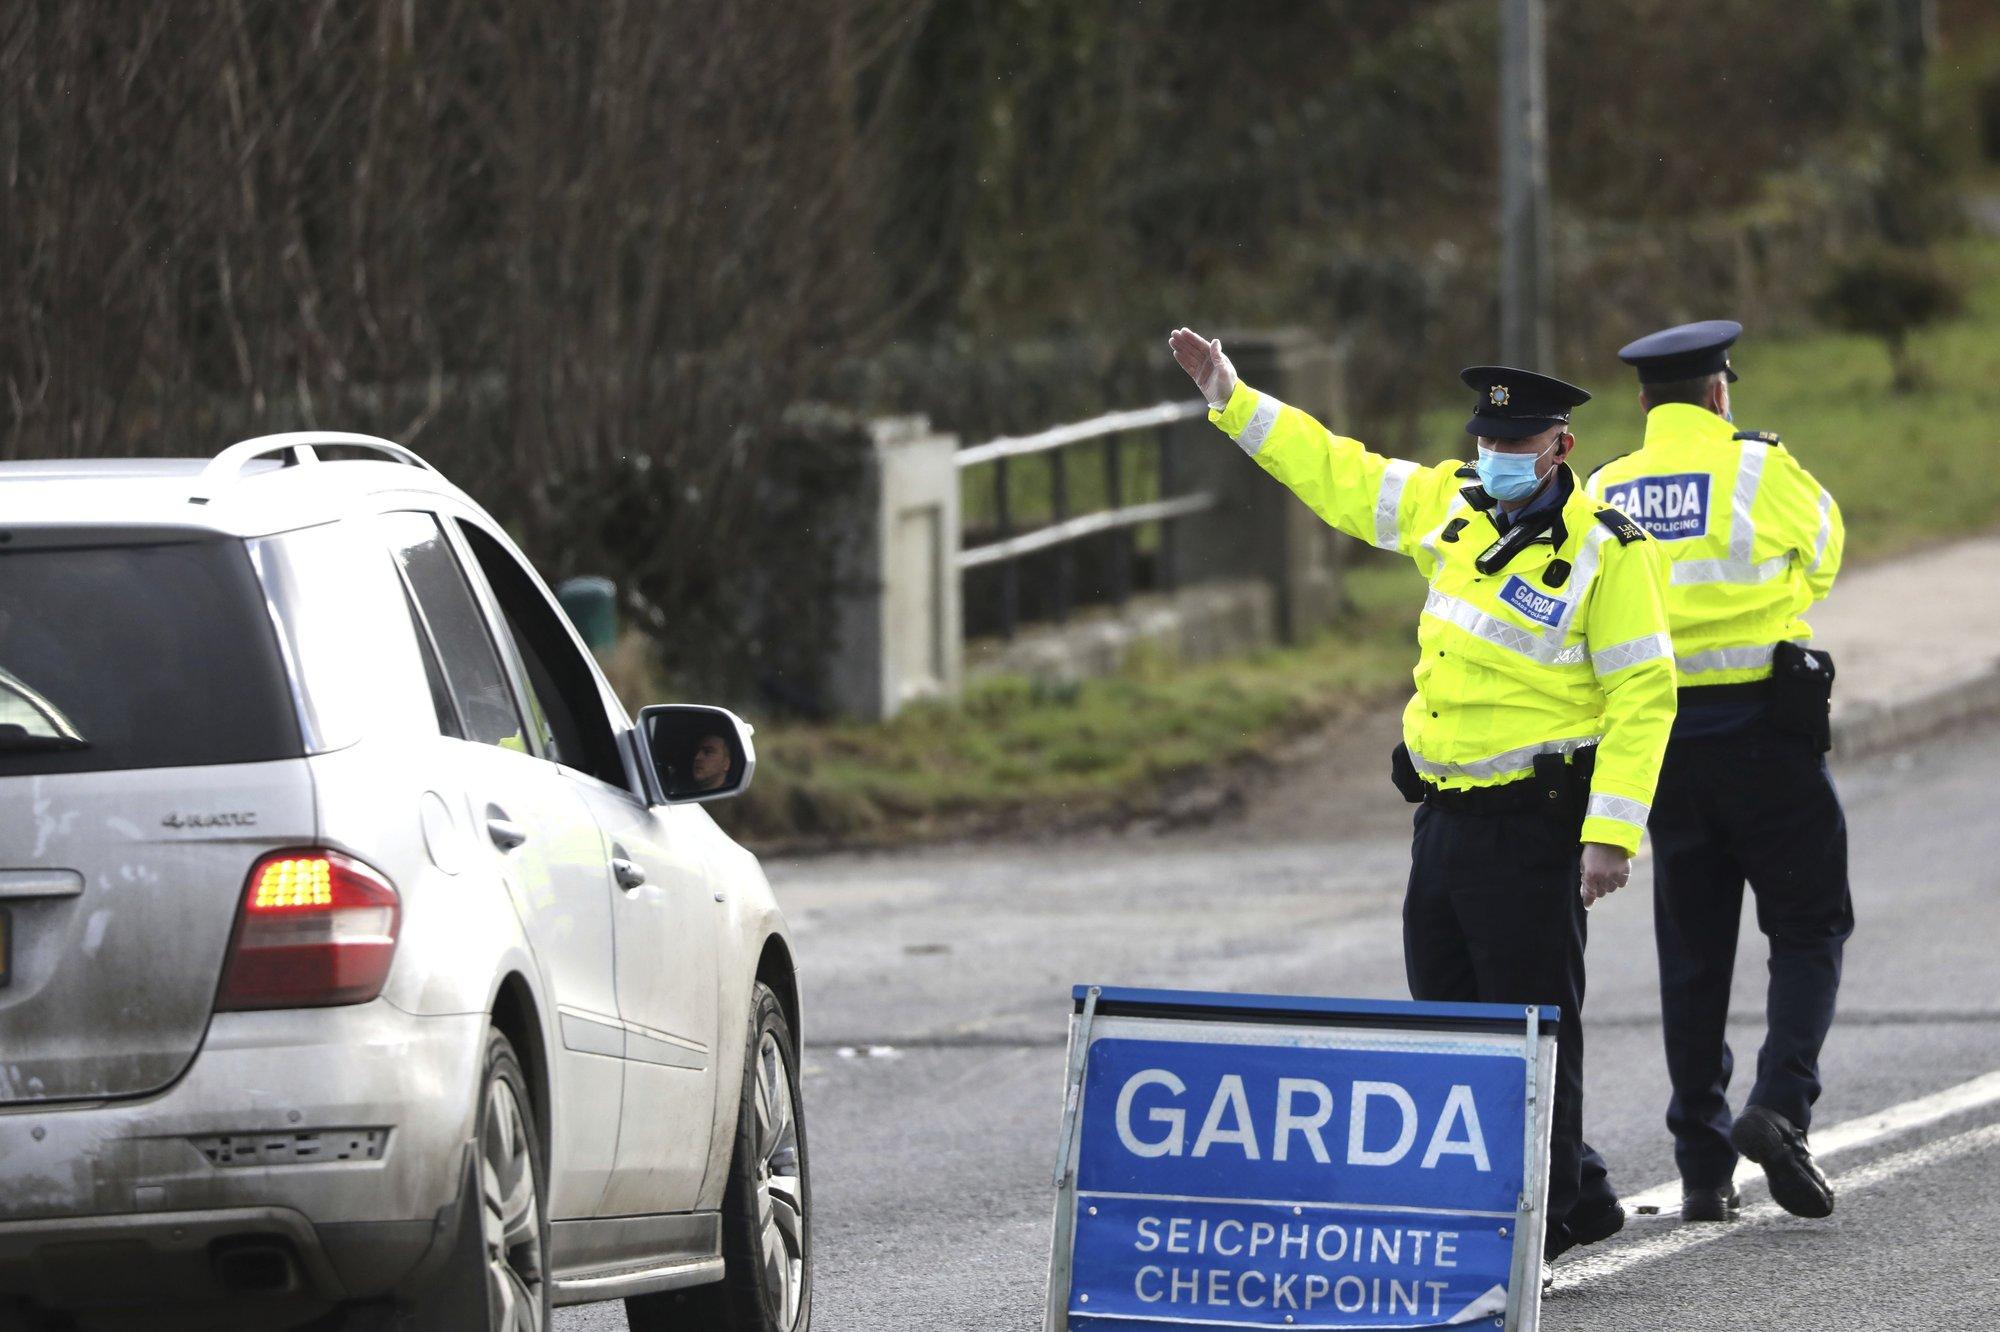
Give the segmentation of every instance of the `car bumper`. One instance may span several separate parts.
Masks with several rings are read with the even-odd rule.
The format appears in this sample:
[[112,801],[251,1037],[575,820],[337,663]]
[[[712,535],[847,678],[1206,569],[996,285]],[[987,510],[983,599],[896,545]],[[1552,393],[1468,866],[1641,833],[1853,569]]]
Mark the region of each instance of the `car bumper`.
[[[269,1296],[329,1300],[384,1294],[408,1278],[452,1218],[469,1138],[486,1022],[481,1014],[418,1018],[381,1001],[345,1008],[216,1014],[202,1049],[180,1080],[160,1094],[130,1101],[10,1107],[0,1113],[0,1299],[25,1296],[59,1309],[121,1304],[141,1294],[107,1272],[141,1270],[156,1299],[205,1299],[240,1294],[243,1274],[288,1272]],[[260,1257],[245,1264],[222,1257],[243,1249]]]

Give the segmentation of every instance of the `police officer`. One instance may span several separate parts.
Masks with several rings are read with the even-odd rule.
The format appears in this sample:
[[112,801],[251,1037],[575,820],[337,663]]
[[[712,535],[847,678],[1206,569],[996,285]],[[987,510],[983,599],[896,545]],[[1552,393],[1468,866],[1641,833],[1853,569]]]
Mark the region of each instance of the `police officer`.
[[[1671,1098],[1667,1114],[1683,1184],[1683,1220],[1726,1221],[1739,1207],[1732,1177],[1740,1153],[1764,1167],[1774,1200],[1796,1215],[1822,1218],[1833,1210],[1834,1195],[1810,1154],[1806,1134],[1819,1089],[1818,1056],[1834,1014],[1843,947],[1853,927],[1843,812],[1825,764],[1832,662],[1812,648],[1803,610],[1827,594],[1840,564],[1844,531],[1838,505],[1771,433],[1736,430],[1731,422],[1729,351],[1742,325],[1719,319],[1665,329],[1626,345],[1619,357],[1637,368],[1646,420],[1643,446],[1593,472],[1588,489],[1647,528],[1672,562],[1668,605],[1680,676],[1679,709],[1649,821],[1655,850],[1654,904]],[[1768,1028],[1745,1112],[1733,1122],[1726,1096],[1734,1059],[1724,1036],[1745,878],[1754,892],[1758,925],[1769,938]]]
[[1558,1061],[1544,1247],[1550,1257],[1617,1232],[1625,1218],[1601,1158],[1581,1139],[1585,907],[1624,884],[1643,827],[1674,710],[1675,678],[1662,594],[1665,573],[1658,546],[1622,514],[1588,501],[1569,466],[1571,410],[1590,395],[1557,379],[1508,367],[1474,367],[1460,376],[1478,398],[1467,431],[1478,438],[1478,462],[1423,465],[1379,456],[1275,398],[1240,383],[1221,347],[1184,328],[1170,335],[1170,349],[1210,403],[1210,420],[1332,526],[1414,560],[1431,585],[1418,628],[1420,656],[1395,763],[1397,785],[1418,808],[1404,912],[1404,950],[1409,989],[1417,999],[1559,1005]]

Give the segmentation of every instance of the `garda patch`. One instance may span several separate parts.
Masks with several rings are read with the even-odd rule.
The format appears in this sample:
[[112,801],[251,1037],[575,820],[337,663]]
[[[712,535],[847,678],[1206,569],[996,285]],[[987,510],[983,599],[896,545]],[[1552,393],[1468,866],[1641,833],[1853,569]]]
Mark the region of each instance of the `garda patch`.
[[1557,625],[1567,604],[1565,600],[1536,589],[1518,576],[1511,576],[1500,590],[1500,599],[1527,617],[1550,627]]
[[1659,540],[1678,540],[1705,536],[1709,529],[1710,476],[1707,472],[1635,478],[1605,487],[1604,501],[1621,510]]

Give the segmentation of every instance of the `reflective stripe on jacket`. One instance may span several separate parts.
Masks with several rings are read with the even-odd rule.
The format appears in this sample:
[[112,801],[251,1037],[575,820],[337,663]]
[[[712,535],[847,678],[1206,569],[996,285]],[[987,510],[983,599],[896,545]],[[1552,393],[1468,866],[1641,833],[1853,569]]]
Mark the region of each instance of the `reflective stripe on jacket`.
[[1404,711],[1403,732],[1417,769],[1428,780],[1447,789],[1493,785],[1530,776],[1536,755],[1599,745],[1582,838],[1637,851],[1675,711],[1676,678],[1663,598],[1666,570],[1657,542],[1643,536],[1625,545],[1577,485],[1561,510],[1565,536],[1559,547],[1547,537],[1529,545],[1494,575],[1481,574],[1473,561],[1499,537],[1495,523],[1460,492],[1471,488],[1453,461],[1428,467],[1371,453],[1356,440],[1333,435],[1308,414],[1240,384],[1224,409],[1209,417],[1330,525],[1382,548],[1413,558],[1431,586],[1419,623],[1416,693]]
[[1733,424],[1701,407],[1670,402],[1649,411],[1643,447],[1603,465],[1586,482],[1591,495],[1622,509],[1659,541],[1672,567],[1667,602],[1683,686],[1749,682],[1770,676],[1772,648],[1780,641],[1810,641],[1811,631],[1801,614],[1829,591],[1841,563],[1845,529],[1837,503],[1779,442],[1738,438]]

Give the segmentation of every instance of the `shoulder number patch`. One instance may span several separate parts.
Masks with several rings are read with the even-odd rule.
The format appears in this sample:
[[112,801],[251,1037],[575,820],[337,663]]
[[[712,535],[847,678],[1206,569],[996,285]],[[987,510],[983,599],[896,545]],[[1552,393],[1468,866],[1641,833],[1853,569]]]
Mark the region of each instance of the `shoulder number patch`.
[[[1598,508],[1596,515],[1597,519],[1610,529],[1621,545],[1629,545],[1644,539],[1646,531],[1620,508]],[[1606,498],[1616,503],[1616,491],[1607,492]]]
[[1733,433],[1732,439],[1739,441],[1760,442],[1769,445],[1776,445],[1781,443],[1781,438],[1778,432],[1746,430]]

